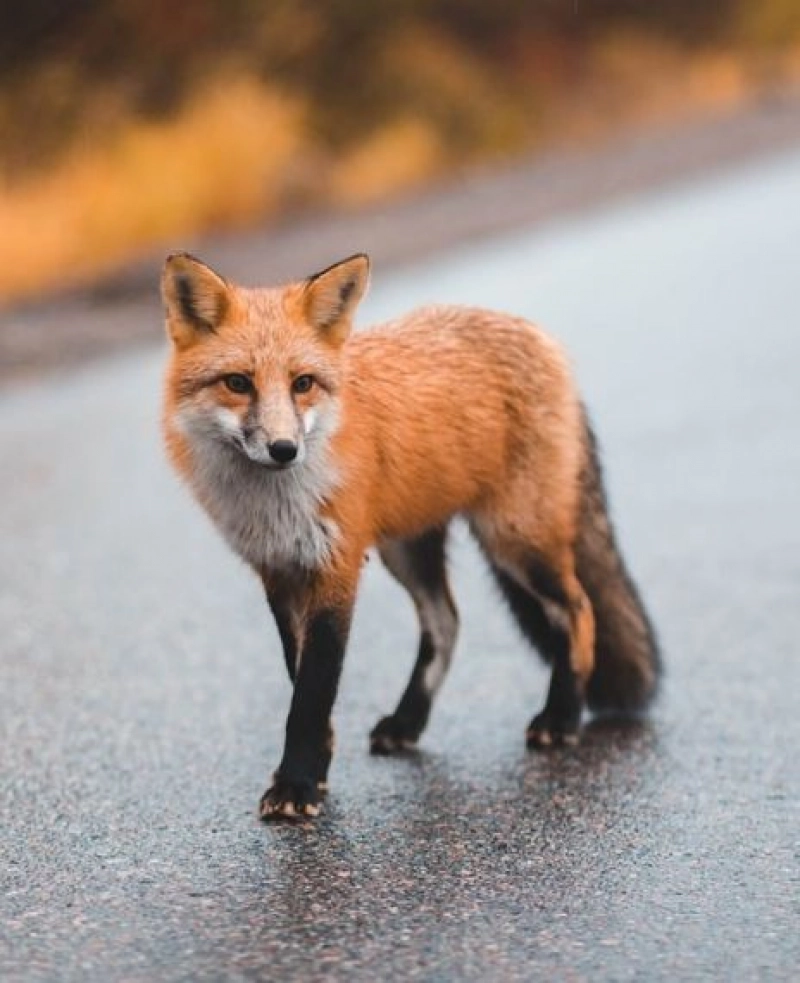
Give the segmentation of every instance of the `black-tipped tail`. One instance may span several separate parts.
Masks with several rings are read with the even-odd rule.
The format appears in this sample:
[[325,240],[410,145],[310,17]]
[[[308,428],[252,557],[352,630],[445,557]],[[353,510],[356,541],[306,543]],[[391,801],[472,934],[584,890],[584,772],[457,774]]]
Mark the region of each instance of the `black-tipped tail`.
[[661,661],[655,632],[617,546],[608,510],[595,438],[587,421],[587,461],[583,476],[581,519],[576,547],[577,575],[592,604],[595,620],[595,667],[587,687],[587,701],[590,709],[602,712],[631,712],[645,709],[656,694],[661,670]]

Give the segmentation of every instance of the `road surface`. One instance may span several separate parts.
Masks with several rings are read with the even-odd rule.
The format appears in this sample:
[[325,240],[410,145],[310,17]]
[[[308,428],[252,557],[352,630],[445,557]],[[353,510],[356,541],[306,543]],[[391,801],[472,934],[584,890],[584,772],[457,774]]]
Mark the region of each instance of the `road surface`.
[[649,723],[623,728],[588,727],[582,748],[549,756],[524,751],[524,726],[543,698],[546,675],[515,634],[473,547],[461,535],[451,557],[463,624],[455,665],[418,753],[392,761],[367,756],[367,730],[398,696],[411,665],[415,629],[409,603],[374,561],[367,569],[337,711],[338,747],[327,814],[311,829],[259,825],[254,807],[279,754],[289,692],[275,634],[254,579],[228,552],[161,460],[157,427],[160,350],[122,356],[0,396],[0,578],[0,850],[0,976],[4,981],[427,980],[795,980],[800,962],[800,652],[800,153],[786,153],[746,168],[586,214],[545,231],[512,233],[394,273],[376,269],[365,322],[428,300],[474,302],[520,312],[545,324],[569,348],[601,438],[621,540],[660,630],[668,673],[661,700]]

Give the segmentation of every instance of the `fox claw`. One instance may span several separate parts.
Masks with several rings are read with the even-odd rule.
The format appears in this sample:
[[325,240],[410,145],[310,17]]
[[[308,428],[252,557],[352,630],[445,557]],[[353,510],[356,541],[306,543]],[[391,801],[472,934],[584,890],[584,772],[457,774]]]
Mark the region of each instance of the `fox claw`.
[[554,721],[543,713],[532,720],[526,732],[526,745],[528,749],[547,750],[557,747],[573,747],[579,745],[579,728],[577,724]]
[[395,716],[391,715],[381,719],[373,729],[370,735],[370,750],[372,754],[386,756],[415,747],[418,736],[407,723]]
[[315,784],[300,782],[293,782],[277,777],[273,785],[263,795],[259,804],[259,819],[266,821],[278,821],[283,820],[300,821],[317,817],[321,811],[321,804],[319,800],[319,791]]

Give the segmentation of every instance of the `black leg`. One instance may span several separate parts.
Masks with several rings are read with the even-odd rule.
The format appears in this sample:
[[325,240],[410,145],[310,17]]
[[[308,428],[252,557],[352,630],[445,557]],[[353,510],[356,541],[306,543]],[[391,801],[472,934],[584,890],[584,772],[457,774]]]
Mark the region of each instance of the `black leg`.
[[447,581],[445,557],[446,529],[433,529],[415,539],[384,544],[380,552],[384,563],[393,575],[409,592],[416,606],[420,622],[420,637],[416,659],[409,682],[394,712],[377,723],[370,735],[371,751],[377,754],[389,754],[415,744],[427,724],[434,698],[447,673],[456,641],[458,617]]
[[556,648],[560,643],[559,636],[545,612],[542,602],[532,593],[518,584],[509,574],[490,561],[490,566],[499,587],[520,630],[527,640],[548,663],[553,663]]
[[290,679],[294,684],[296,677],[296,672],[298,648],[297,638],[292,621],[291,612],[288,607],[271,601],[271,608],[280,638],[287,670]]
[[295,682],[299,643],[298,630],[301,614],[297,609],[299,600],[304,597],[307,587],[304,582],[281,581],[278,585],[272,582],[262,573],[262,581],[279,635],[290,681]]
[[571,601],[559,577],[538,555],[533,554],[524,574],[524,585],[492,562],[492,571],[523,634],[553,667],[544,708],[529,724],[526,734],[527,747],[544,749],[552,746],[577,743],[584,700],[582,684],[573,666],[574,620]]
[[583,706],[582,690],[579,681],[570,664],[570,638],[566,632],[562,632],[560,641],[553,654],[553,667],[544,709],[531,720],[526,733],[526,743],[529,748],[545,749],[555,745],[577,745]]
[[261,799],[260,814],[264,819],[315,816],[319,811],[320,787],[325,781],[332,751],[330,717],[336,695],[353,608],[318,608],[308,619],[286,731],[284,752],[272,786]]
[[370,737],[371,749],[374,754],[390,754],[395,751],[412,745],[416,742],[427,724],[432,704],[432,695],[425,686],[425,673],[434,661],[436,654],[434,644],[430,633],[422,631],[417,656],[411,677],[394,713],[381,719],[372,730]]

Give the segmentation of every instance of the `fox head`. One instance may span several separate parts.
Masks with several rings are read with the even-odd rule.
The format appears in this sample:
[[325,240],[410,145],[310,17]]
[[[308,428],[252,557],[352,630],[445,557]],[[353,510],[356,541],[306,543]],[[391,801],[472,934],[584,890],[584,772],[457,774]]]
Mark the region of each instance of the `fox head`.
[[191,255],[180,253],[167,258],[162,275],[162,294],[166,311],[166,323],[173,350],[168,375],[167,398],[168,427],[173,425],[190,443],[218,443],[230,446],[257,464],[275,471],[300,466],[316,443],[322,443],[336,428],[342,372],[342,348],[351,330],[354,311],[368,284],[369,258],[359,253],[301,281],[276,288],[248,289],[232,284]]

